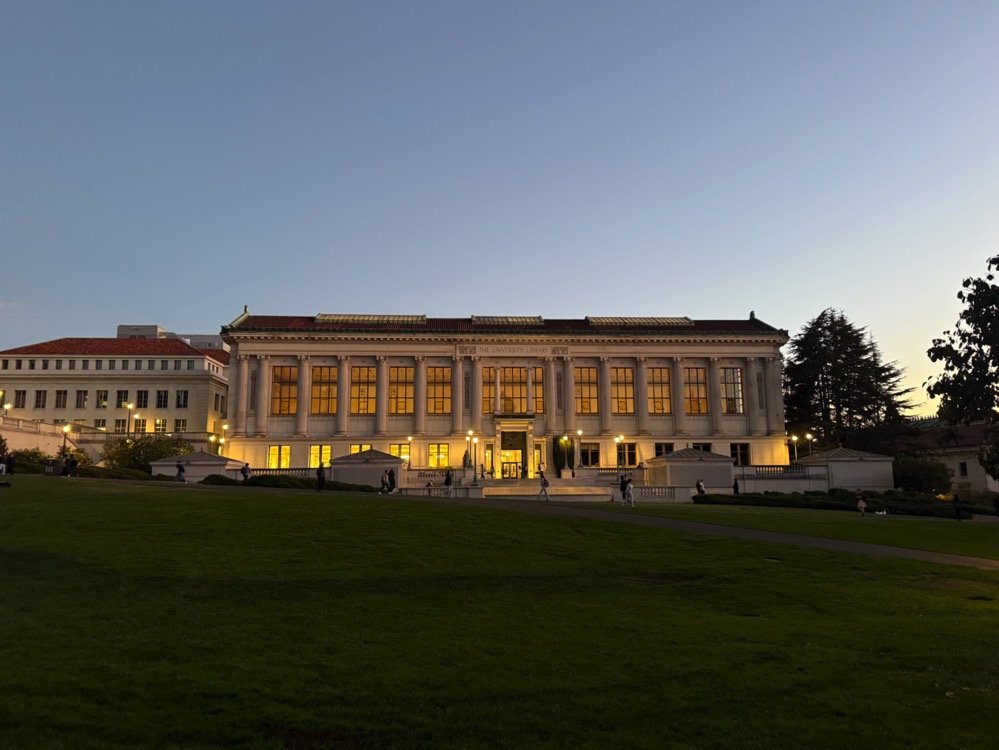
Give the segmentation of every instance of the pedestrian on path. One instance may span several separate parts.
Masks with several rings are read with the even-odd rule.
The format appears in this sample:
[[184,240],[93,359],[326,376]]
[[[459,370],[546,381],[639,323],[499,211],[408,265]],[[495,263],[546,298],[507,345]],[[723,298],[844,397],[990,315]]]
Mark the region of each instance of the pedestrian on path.
[[446,489],[446,493],[448,498],[454,498],[454,479],[452,471],[449,469],[446,473],[445,477],[444,482]]
[[320,461],[316,474],[317,478],[317,492],[323,491],[325,485],[326,479],[326,473],[325,469],[324,462]]
[[633,496],[634,491],[633,480],[630,476],[626,482],[622,505],[625,506],[635,507]]
[[861,495],[858,500],[857,507],[862,517],[865,517],[866,513],[866,508],[867,506],[865,498]]
[[549,482],[545,476],[543,471],[539,471],[540,481],[540,489],[538,499],[544,496],[545,501],[549,501],[550,499],[548,491]]

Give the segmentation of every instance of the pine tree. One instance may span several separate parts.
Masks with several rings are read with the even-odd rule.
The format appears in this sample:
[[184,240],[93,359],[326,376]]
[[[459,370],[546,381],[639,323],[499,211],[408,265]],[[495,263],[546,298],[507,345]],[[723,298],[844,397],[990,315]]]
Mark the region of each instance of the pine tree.
[[901,387],[903,372],[893,363],[885,363],[873,338],[867,331],[852,324],[842,312],[829,308],[804,326],[800,334],[792,339],[785,374],[786,409],[789,432],[810,431],[818,433],[827,445],[849,445],[861,431],[896,425],[904,420],[903,412],[912,407],[906,397],[912,390]]

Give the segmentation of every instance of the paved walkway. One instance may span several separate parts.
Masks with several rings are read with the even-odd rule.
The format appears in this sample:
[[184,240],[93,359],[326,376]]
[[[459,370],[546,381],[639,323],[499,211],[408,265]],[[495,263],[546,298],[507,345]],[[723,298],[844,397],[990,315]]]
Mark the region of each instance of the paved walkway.
[[650,527],[672,529],[692,533],[783,544],[879,557],[916,560],[928,562],[977,568],[982,570],[999,571],[999,560],[995,560],[875,544],[751,529],[625,513],[614,513],[528,499],[456,499],[416,497],[423,501],[499,509],[539,515],[578,517],[604,521],[612,521]]

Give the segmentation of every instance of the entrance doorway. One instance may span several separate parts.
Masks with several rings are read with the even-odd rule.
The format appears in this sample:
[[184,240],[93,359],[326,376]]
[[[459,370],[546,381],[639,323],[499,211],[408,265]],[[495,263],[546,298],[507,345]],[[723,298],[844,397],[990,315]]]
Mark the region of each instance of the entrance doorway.
[[517,479],[528,476],[527,457],[527,432],[509,432],[503,431],[501,435],[501,462],[502,478],[507,479]]

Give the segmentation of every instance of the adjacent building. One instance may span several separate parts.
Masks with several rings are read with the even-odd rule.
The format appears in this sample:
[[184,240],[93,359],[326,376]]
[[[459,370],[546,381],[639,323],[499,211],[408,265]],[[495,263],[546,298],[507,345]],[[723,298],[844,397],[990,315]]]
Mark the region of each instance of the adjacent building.
[[752,315],[742,320],[694,320],[683,317],[589,317],[578,319],[494,316],[435,318],[419,315],[372,315],[260,316],[245,312],[221,331],[232,358],[228,455],[257,467],[300,468],[371,448],[409,461],[413,467],[441,468],[469,463],[494,478],[531,477],[544,465],[554,469],[564,450],[574,466],[608,469],[638,465],[654,457],[689,447],[732,457],[737,464],[788,464],[784,419],[780,349],[789,335]]
[[228,352],[221,348],[200,349],[179,338],[64,338],[0,351],[0,392],[4,409],[4,430],[17,430],[20,424],[35,421],[70,426],[73,443],[97,454],[106,434],[178,433],[211,449],[226,437]]

